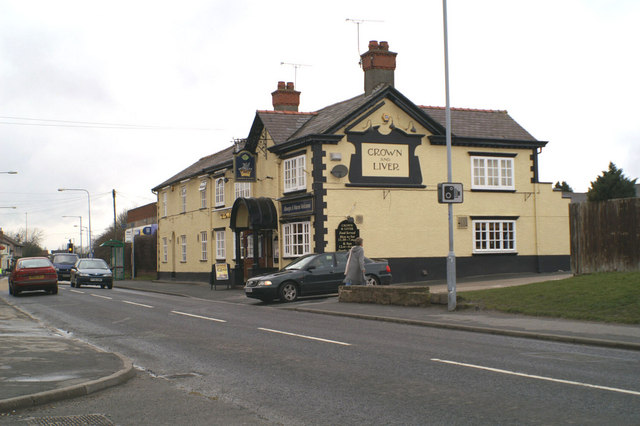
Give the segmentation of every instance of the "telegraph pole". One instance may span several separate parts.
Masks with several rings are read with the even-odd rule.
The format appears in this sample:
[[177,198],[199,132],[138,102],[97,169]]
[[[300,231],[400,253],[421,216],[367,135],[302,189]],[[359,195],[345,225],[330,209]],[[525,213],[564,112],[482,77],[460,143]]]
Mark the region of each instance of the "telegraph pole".
[[114,235],[113,240],[116,241],[117,239],[117,234],[116,221],[117,223],[116,214],[116,193],[115,189],[112,190],[113,202],[114,222]]

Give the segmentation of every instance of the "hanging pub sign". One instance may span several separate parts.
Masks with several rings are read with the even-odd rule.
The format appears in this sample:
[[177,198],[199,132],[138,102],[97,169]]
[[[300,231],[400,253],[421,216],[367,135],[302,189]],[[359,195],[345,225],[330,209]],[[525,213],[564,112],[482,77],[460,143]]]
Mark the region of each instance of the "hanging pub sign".
[[243,150],[234,155],[234,174],[236,182],[247,181],[251,182],[256,181],[256,159],[255,155],[248,151]]
[[355,243],[355,239],[359,236],[359,231],[355,223],[351,220],[345,220],[340,223],[336,229],[335,233],[336,237],[336,251],[346,251],[350,250]]

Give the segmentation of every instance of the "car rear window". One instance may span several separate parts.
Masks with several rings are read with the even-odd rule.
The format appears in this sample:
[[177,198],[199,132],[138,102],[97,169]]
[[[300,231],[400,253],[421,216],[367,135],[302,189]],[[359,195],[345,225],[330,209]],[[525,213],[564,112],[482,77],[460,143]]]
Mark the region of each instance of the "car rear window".
[[77,261],[78,257],[75,255],[64,254],[62,255],[55,255],[53,259],[54,264],[55,263],[66,264],[73,264]]
[[36,268],[47,267],[52,266],[50,262],[46,259],[28,259],[20,261],[20,267],[23,268]]
[[109,268],[105,261],[101,259],[93,259],[91,260],[83,260],[78,263],[78,268],[93,269],[107,269]]

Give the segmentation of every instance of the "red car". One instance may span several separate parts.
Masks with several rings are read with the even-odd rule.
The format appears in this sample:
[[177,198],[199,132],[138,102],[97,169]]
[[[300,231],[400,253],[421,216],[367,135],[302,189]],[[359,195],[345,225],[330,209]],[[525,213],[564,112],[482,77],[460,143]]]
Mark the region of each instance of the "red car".
[[43,290],[54,295],[58,293],[57,274],[55,268],[49,259],[44,257],[29,257],[18,259],[9,277],[9,293],[17,297],[23,291]]

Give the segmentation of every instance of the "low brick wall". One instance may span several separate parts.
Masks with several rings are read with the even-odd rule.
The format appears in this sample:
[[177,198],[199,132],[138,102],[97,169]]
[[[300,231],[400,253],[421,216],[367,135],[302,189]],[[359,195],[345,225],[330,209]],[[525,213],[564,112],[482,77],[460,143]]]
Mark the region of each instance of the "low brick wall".
[[388,305],[411,306],[429,306],[431,302],[431,295],[429,291],[429,287],[421,286],[339,286],[339,302],[356,303],[370,303]]

